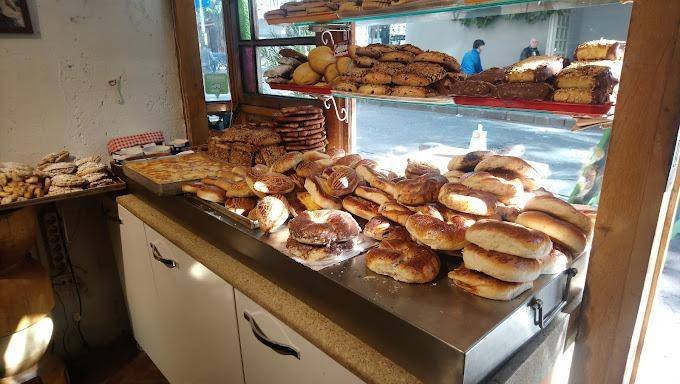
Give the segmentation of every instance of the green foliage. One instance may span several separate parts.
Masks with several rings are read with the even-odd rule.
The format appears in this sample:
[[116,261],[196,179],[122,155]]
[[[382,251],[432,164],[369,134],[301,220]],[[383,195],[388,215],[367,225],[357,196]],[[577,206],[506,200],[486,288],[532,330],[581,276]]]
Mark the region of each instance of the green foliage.
[[499,20],[505,20],[511,22],[521,22],[527,24],[533,24],[537,22],[541,22],[549,19],[552,14],[561,14],[564,12],[560,10],[550,10],[545,11],[526,13],[521,13],[505,15],[483,16],[485,17],[467,18],[458,20],[462,25],[469,28],[474,27],[481,29],[488,27]]

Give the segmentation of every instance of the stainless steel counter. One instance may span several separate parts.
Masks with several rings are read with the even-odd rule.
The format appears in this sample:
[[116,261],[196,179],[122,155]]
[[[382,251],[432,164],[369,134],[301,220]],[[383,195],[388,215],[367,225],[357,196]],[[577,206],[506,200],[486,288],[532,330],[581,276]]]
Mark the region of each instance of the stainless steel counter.
[[[426,383],[477,383],[489,378],[508,358],[541,329],[536,323],[539,299],[545,317],[561,304],[569,278],[567,273],[540,276],[533,288],[510,302],[491,301],[468,294],[454,286],[445,274],[461,261],[453,256],[441,255],[446,266],[434,282],[427,284],[405,284],[366,270],[363,254],[315,272],[285,255],[280,241],[274,241],[259,231],[247,229],[225,217],[179,196],[157,197],[130,181],[130,188],[137,195],[168,214],[217,247],[234,255],[242,262],[255,268],[283,288],[292,293],[402,366]],[[580,290],[572,286],[569,300],[580,300]],[[581,270],[586,258],[582,257],[576,260],[573,267]]]

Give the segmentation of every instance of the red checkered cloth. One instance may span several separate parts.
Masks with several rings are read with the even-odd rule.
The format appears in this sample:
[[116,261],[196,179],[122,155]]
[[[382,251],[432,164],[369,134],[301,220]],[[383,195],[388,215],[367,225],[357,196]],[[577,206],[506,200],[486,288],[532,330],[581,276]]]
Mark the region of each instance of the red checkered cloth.
[[134,146],[138,146],[151,143],[162,143],[164,140],[163,132],[157,131],[156,132],[152,132],[133,135],[116,138],[112,139],[107,143],[107,147],[109,154],[111,154],[121,149],[130,147]]

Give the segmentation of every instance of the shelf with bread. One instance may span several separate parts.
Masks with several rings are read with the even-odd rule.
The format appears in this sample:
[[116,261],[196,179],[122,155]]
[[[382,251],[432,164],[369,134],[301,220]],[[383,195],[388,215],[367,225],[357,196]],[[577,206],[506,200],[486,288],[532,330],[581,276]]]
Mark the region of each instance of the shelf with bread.
[[345,23],[407,17],[450,12],[472,14],[483,16],[491,14],[505,14],[517,12],[536,12],[548,10],[556,10],[595,5],[618,3],[620,0],[545,0],[541,1],[533,0],[304,0],[288,2],[278,8],[265,13],[264,18],[269,25],[291,24],[302,25],[318,24],[331,22],[336,23]]
[[[428,51],[410,44],[394,46],[379,44],[349,47],[349,56],[335,57],[329,47],[321,46],[314,49],[294,67],[281,65],[264,73],[274,76],[265,80],[278,89],[293,90],[323,97],[328,108],[327,96],[431,105],[449,105],[467,109],[504,109],[535,113],[549,113],[583,118],[607,118],[613,114],[625,46],[625,42],[601,39],[582,43],[576,48],[573,62],[559,56],[533,56],[504,68],[491,68],[470,76],[461,73],[459,61],[444,52]],[[282,49],[280,62],[288,62],[286,55],[296,55]]]

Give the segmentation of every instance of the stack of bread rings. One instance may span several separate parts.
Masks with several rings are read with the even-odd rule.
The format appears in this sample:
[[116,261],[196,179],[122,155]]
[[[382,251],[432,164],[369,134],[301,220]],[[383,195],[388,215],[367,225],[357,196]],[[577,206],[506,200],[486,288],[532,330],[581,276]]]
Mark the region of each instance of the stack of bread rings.
[[346,92],[354,92],[373,95],[386,95],[408,97],[429,97],[447,93],[445,85],[463,78],[460,74],[460,66],[455,58],[442,52],[426,51],[412,44],[390,45],[376,43],[365,46],[351,46],[350,51],[350,56],[354,61],[354,68],[347,73],[336,77],[332,82],[333,89]]
[[[592,231],[592,220],[579,210],[539,187],[542,175],[529,163],[518,157],[499,155],[489,151],[476,151],[451,158],[444,173],[431,163],[409,159],[403,176],[379,168],[377,162],[333,149],[326,151],[288,152],[268,166],[235,167],[222,170],[217,177],[185,185],[183,190],[196,193],[199,197],[219,203],[258,222],[262,231],[271,232],[283,226],[290,216],[294,217],[288,225],[290,235],[286,244],[288,254],[308,262],[327,260],[355,249],[356,239],[361,230],[358,222],[363,224],[363,235],[381,242],[365,254],[366,267],[370,270],[406,283],[427,283],[448,272],[453,285],[475,295],[496,300],[511,300],[530,288],[540,275],[558,273],[566,269],[572,260],[586,251]],[[463,265],[451,271],[442,271],[441,257],[462,255]]]

